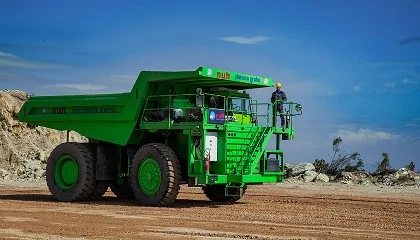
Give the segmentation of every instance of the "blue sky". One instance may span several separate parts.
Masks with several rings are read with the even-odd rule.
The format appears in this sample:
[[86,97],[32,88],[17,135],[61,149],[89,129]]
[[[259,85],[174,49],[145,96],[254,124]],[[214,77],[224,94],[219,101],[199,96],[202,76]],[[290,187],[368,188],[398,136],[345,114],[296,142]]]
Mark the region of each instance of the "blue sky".
[[[381,159],[381,152],[389,153],[392,167],[402,167],[413,160],[420,169],[420,13],[420,1],[413,0],[391,1],[217,1],[124,1],[123,5],[108,1],[14,1],[2,0],[0,4],[0,89],[20,89],[38,95],[126,92],[130,90],[140,70],[193,70],[200,66],[208,66],[258,75],[267,75],[282,83],[289,99],[304,104],[304,114],[295,119],[296,139],[283,145],[288,163],[311,162],[316,158],[330,159],[332,140],[339,135],[343,140],[342,149],[349,153],[356,151],[360,152],[367,168],[372,170]],[[268,88],[252,92],[258,100],[267,101],[273,89]]]

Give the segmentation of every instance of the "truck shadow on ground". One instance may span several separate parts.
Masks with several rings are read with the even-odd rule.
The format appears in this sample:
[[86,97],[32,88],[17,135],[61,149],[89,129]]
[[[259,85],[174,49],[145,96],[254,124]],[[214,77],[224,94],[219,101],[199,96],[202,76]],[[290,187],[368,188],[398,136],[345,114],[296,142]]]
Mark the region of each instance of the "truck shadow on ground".
[[53,197],[51,195],[43,194],[9,194],[7,195],[0,195],[0,200],[12,200],[19,201],[38,202],[50,202],[55,201]]
[[[230,203],[218,202],[213,202],[209,200],[200,200],[182,199],[178,199],[170,206],[166,206],[166,208],[189,208],[200,207],[217,208],[229,205],[235,205],[246,204],[243,202]],[[0,200],[9,200],[31,202],[56,203],[58,204],[63,203],[58,201],[50,195],[46,194],[40,194],[34,193],[32,194],[16,194],[0,195]],[[122,206],[145,207],[149,207],[147,206],[139,205],[137,201],[133,199],[119,199],[113,196],[103,196],[100,200],[92,201],[93,200],[88,201],[72,202],[71,204],[103,205],[116,206]]]

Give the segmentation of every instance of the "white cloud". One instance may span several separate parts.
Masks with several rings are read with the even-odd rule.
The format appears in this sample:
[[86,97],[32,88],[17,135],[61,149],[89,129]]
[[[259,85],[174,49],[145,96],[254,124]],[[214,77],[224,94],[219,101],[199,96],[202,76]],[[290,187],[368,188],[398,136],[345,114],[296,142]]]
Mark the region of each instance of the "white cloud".
[[29,60],[21,58],[9,53],[1,52],[0,50],[0,68],[2,67],[13,68],[34,69],[52,69],[63,68],[66,66],[58,64],[41,62]]
[[71,89],[81,91],[95,91],[102,90],[106,88],[105,86],[89,84],[57,84],[53,85],[49,85],[42,87],[45,88],[52,88],[61,89],[59,88]]
[[0,57],[8,57],[17,58],[15,55],[7,53],[5,53],[1,51],[0,52]]
[[358,86],[354,86],[353,89],[354,92],[360,92],[362,90],[362,86],[360,85],[356,85]]
[[406,78],[402,80],[402,83],[407,84],[416,84],[419,83],[415,80],[409,79],[410,78]]
[[395,83],[393,82],[386,82],[384,86],[386,88],[394,88],[395,87]]
[[347,130],[343,129],[341,129],[335,134],[333,134],[337,137],[342,137],[343,141],[357,143],[375,143],[379,141],[385,141],[400,138],[401,136],[382,131],[373,131],[369,129],[360,129],[356,131]]
[[224,41],[231,42],[239,44],[255,44],[266,41],[270,38],[262,36],[252,37],[232,36],[230,37],[221,37],[220,39]]

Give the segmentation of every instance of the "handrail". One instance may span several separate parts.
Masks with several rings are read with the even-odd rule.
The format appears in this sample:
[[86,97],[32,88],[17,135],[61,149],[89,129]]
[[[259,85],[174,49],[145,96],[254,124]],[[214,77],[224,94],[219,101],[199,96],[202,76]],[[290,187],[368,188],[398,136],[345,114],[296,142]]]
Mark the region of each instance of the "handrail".
[[[194,109],[201,108],[202,110],[207,109],[225,110],[226,96],[215,94],[202,93],[200,94],[180,94],[176,95],[172,94],[156,95],[148,96],[145,103],[140,121],[144,121],[148,117],[147,113],[150,112],[155,111],[156,116],[157,120],[160,116],[162,119],[157,121],[162,121],[166,119],[166,118],[170,119],[174,110],[178,109],[178,107],[175,107],[176,104],[174,100],[176,99],[180,100],[183,99],[187,100],[187,104],[190,106],[184,107],[190,109]],[[204,98],[209,97],[219,97],[223,98],[223,103],[216,107],[204,106]],[[200,106],[197,105],[196,98],[198,95],[203,97],[202,105]],[[170,129],[172,124],[171,120],[168,120],[168,128]],[[179,108],[185,108],[181,107]]]
[[[266,127],[262,126],[262,133],[260,137],[260,130],[259,128],[255,134],[256,134],[253,138],[253,140],[257,138],[259,136],[258,142],[253,148],[251,151],[252,154],[249,154],[249,150],[247,153],[248,157],[248,161],[249,163],[250,159],[257,148],[257,147],[264,135],[265,129],[268,129],[268,125],[269,123],[268,118],[270,110],[270,106],[272,106],[272,104],[268,103],[259,103],[261,104],[255,103],[258,105],[263,105],[267,104],[267,110],[262,121],[260,122],[264,122],[265,119],[267,119]],[[245,165],[243,159],[244,155],[242,155],[241,160],[238,165],[239,167],[240,165],[242,171],[242,175],[245,171],[244,166]],[[251,127],[246,137],[246,139],[247,139],[250,133],[253,132],[254,126],[257,127],[258,127],[258,118],[256,124]],[[246,146],[244,151],[242,148],[241,151],[246,152],[246,150],[248,147],[248,145],[244,145],[242,146]],[[257,116],[258,116],[258,112],[257,111]]]
[[[273,133],[273,129],[268,127],[265,127],[264,130],[263,134],[261,134],[261,137],[258,144],[260,144],[261,139],[262,140],[265,135],[270,133],[271,134]],[[254,161],[250,167],[251,170],[255,168],[257,164],[257,160],[255,161]],[[267,141],[268,144],[268,140],[267,139],[261,142],[261,146],[263,146],[265,141]],[[259,162],[259,160],[264,151],[262,151],[260,157],[256,158]],[[253,152],[252,151],[251,156],[254,154],[257,148],[255,148]],[[264,131],[266,130],[268,130],[268,131]]]
[[[280,101],[284,105],[288,105],[285,112],[283,113],[285,117],[293,117],[291,116],[301,115],[302,111],[294,113],[293,108],[297,103],[289,101],[276,100],[275,102],[271,103],[255,103],[256,106],[261,105],[267,105],[267,110],[264,115],[256,114],[257,120],[255,126],[258,126],[259,119],[257,118],[260,116],[264,116],[261,122],[267,120],[265,124],[261,125],[261,131],[259,128],[251,141],[251,142],[255,143],[250,150],[247,151],[248,146],[244,149],[247,153],[248,157],[248,162],[251,162],[252,156],[257,152],[260,145],[264,142],[263,140],[266,134],[270,133],[270,128],[275,128],[276,126],[277,111],[274,111],[277,107],[277,105]],[[273,117],[272,126],[269,125],[269,119],[268,117],[271,109],[273,112]],[[254,164],[248,164],[248,167],[250,167],[249,171],[252,171],[253,167],[256,163],[252,162]],[[244,165],[245,167],[244,161],[241,161],[242,169],[242,173],[245,172]],[[249,135],[253,130],[254,124],[248,133],[247,139]],[[292,122],[290,118],[290,127],[292,127]],[[255,161],[260,161],[258,157]]]

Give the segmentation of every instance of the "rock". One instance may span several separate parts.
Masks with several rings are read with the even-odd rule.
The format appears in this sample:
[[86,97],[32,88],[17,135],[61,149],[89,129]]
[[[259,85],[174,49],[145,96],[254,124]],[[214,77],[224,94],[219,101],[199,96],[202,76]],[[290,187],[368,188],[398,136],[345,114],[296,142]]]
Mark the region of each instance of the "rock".
[[8,171],[4,169],[0,168],[0,179],[8,180],[5,178],[8,178],[9,174],[10,175]]
[[43,163],[39,166],[41,166],[42,170],[46,170],[46,168],[47,164]]
[[36,159],[40,160],[43,164],[46,160],[45,156],[45,152],[41,150],[39,150],[36,155]]
[[[41,165],[46,163],[48,154],[58,145],[66,140],[66,131],[58,131],[56,130],[21,122],[17,119],[17,115],[23,104],[30,96],[26,92],[11,90],[0,90],[0,168],[8,171],[10,179],[36,178],[44,174],[45,166]],[[71,137],[72,141],[79,142],[88,142],[86,138],[75,132],[71,132]]]
[[297,176],[306,172],[307,171],[314,171],[315,169],[314,165],[311,163],[302,163],[300,164],[294,165],[291,167],[290,176]]
[[287,169],[292,169],[294,165],[289,163],[284,163],[284,167],[285,171]]
[[395,178],[399,178],[401,177],[408,176],[409,174],[408,170],[405,168],[400,168],[394,175]]
[[329,182],[329,178],[326,174],[320,173],[315,177],[315,181],[318,182]]
[[418,177],[413,171],[407,170],[406,168],[402,168],[398,170],[393,174],[389,174],[388,176],[384,177],[382,181],[387,184],[390,185],[410,186],[414,186],[417,185],[417,181]]
[[312,170],[309,170],[305,172],[303,176],[304,182],[312,182],[318,174],[318,173]]
[[420,175],[417,174],[413,171],[409,171],[410,175],[413,175],[414,180],[416,181],[420,181]]
[[16,175],[17,173],[18,177],[21,177],[26,174],[26,173],[25,169],[21,168],[18,168],[16,172]]
[[366,172],[363,171],[359,172],[342,172],[339,177],[335,180],[345,184],[360,184],[364,185],[371,184],[372,182],[372,178],[370,174]]
[[293,164],[285,163],[284,164],[284,172],[286,176],[287,177],[291,177],[291,175],[292,169],[294,165]]
[[329,177],[329,182],[335,182],[337,178],[337,176],[332,175],[330,176]]
[[39,179],[40,178],[44,176],[45,176],[46,171],[41,169],[42,170],[39,170],[35,172],[34,171],[35,178]]

